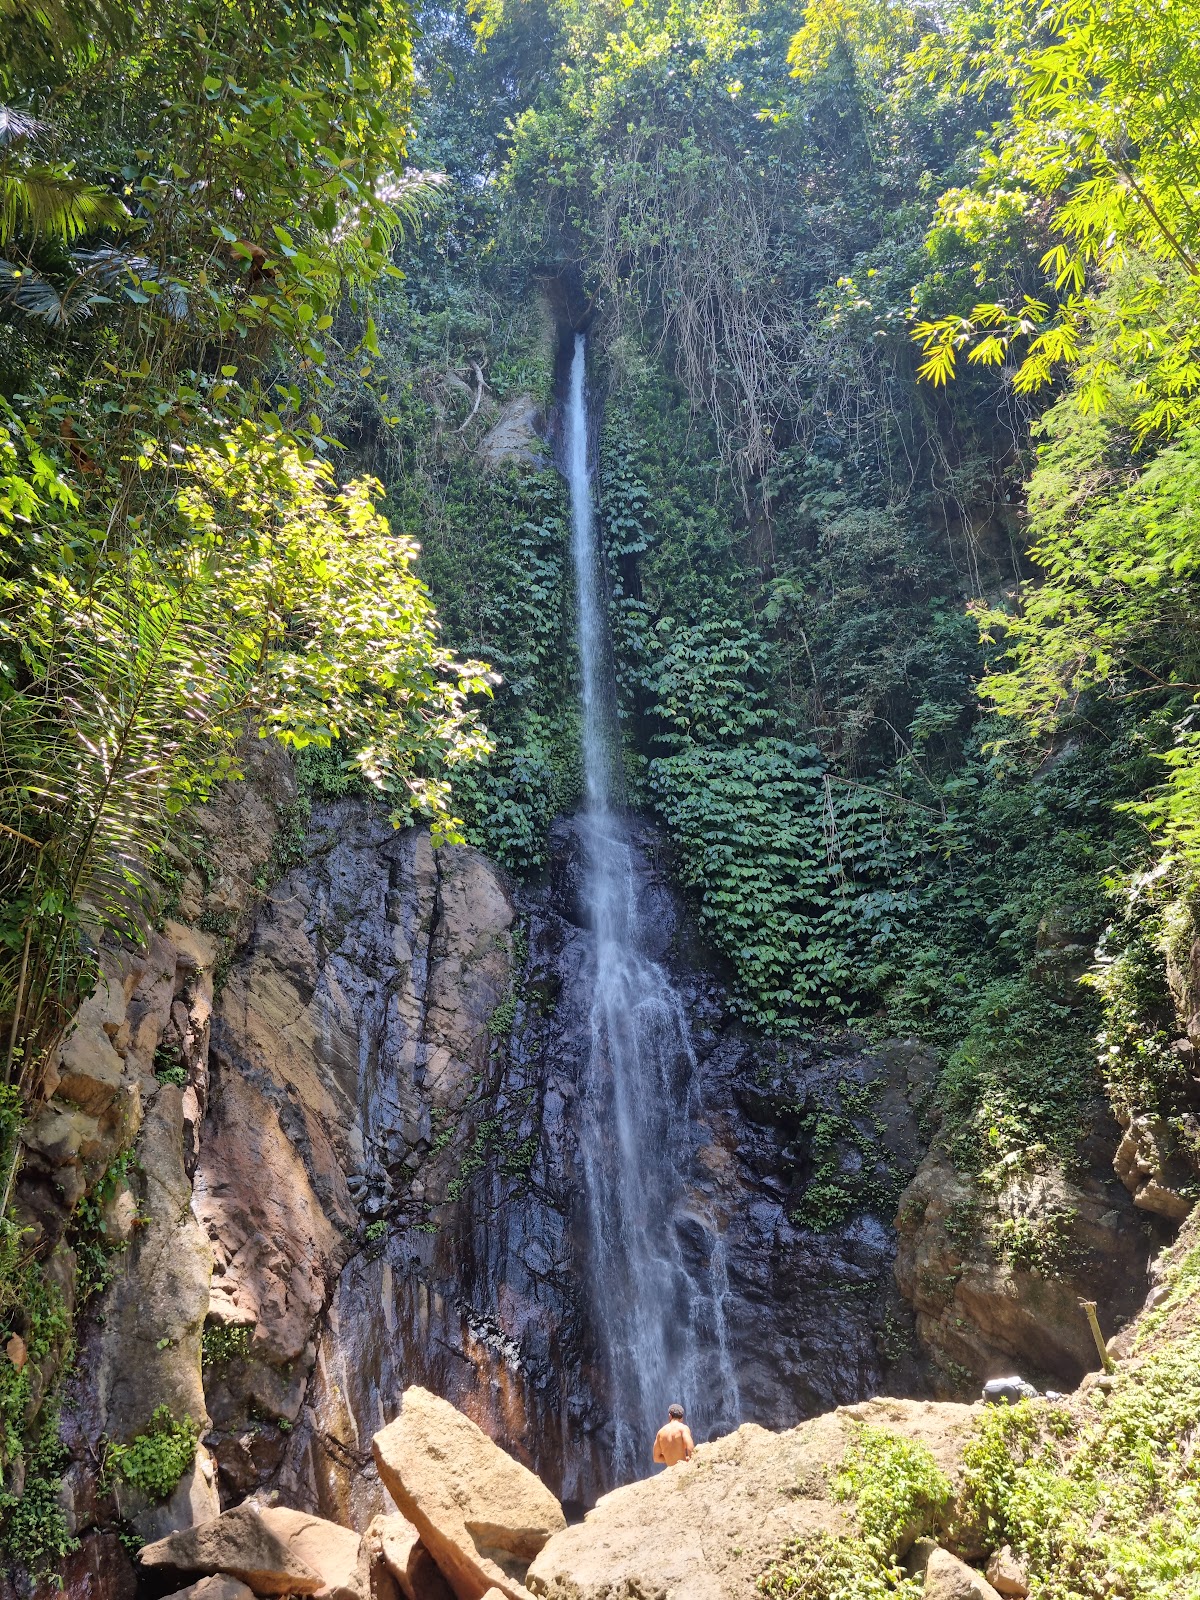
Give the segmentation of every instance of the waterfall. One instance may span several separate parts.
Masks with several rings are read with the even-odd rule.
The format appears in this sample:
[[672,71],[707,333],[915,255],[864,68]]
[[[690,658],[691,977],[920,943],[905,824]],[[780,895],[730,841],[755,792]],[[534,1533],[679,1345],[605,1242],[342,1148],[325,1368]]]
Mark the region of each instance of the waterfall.
[[614,1429],[614,1475],[619,1483],[650,1472],[652,1439],[673,1401],[682,1403],[697,1439],[728,1429],[738,1421],[738,1395],[724,1328],[723,1301],[727,1286],[723,1246],[712,1218],[699,1215],[685,1193],[684,1178],[692,1160],[690,1104],[697,1067],[686,1015],[665,969],[645,954],[640,934],[634,852],[622,804],[612,675],[609,664],[604,591],[594,526],[588,452],[585,339],[576,335],[565,418],[564,465],[570,491],[581,674],[585,870],[584,899],[595,944],[589,1052],[581,1098],[580,1141],[591,1250],[590,1279],[596,1326],[608,1370]]

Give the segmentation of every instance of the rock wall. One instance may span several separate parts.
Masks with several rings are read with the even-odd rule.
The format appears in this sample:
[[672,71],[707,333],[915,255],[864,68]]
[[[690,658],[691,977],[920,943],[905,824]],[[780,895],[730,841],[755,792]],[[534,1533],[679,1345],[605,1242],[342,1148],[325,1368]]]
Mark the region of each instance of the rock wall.
[[[518,892],[476,851],[431,849],[424,831],[397,834],[353,801],[315,809],[304,862],[270,891],[220,996],[213,1024],[208,1115],[202,1131],[194,1204],[214,1254],[210,1323],[245,1332],[207,1375],[207,1401],[225,1496],[273,1484],[287,1501],[362,1527],[386,1505],[367,1448],[408,1383],[446,1395],[533,1468],[571,1505],[589,1504],[611,1482],[606,1377],[593,1334],[573,1106],[589,1040],[588,935],[577,916],[579,843],[569,823],[556,828],[549,882]],[[670,1155],[687,1166],[689,1204],[675,1222],[686,1250],[724,1248],[729,1286],[725,1311],[743,1415],[777,1426],[879,1389],[891,1354],[909,1388],[920,1383],[915,1363],[886,1337],[903,1333],[903,1310],[890,1278],[895,1245],[887,1210],[922,1152],[913,1108],[930,1064],[916,1048],[870,1055],[847,1044],[821,1051],[758,1046],[726,1022],[721,985],[701,962],[647,831],[638,864],[660,955],[671,962],[693,1024],[702,1084],[687,1148]],[[843,1159],[861,1168],[867,1148],[887,1202],[876,1216],[860,1210],[820,1234],[796,1219],[815,1123],[846,1094],[860,1109]]]
[[[554,826],[547,880],[520,888],[470,848],[433,850],[426,830],[400,831],[356,799],[315,805],[292,869],[277,873],[280,818],[296,820],[296,794],[288,761],[256,746],[252,781],[229,788],[201,818],[208,860],[185,878],[178,911],[138,951],[107,953],[102,981],[61,1048],[54,1096],[28,1129],[18,1208],[48,1252],[47,1273],[71,1283],[70,1209],[124,1151],[135,1150],[104,1204],[115,1276],[81,1322],[78,1369],[65,1390],[63,1435],[73,1455],[62,1493],[71,1527],[85,1536],[78,1570],[125,1571],[104,1530],[119,1520],[157,1538],[256,1492],[362,1530],[390,1506],[369,1446],[414,1383],[450,1399],[578,1511],[612,1486],[610,1394],[593,1327],[574,1106],[589,1046],[589,936],[580,913],[581,842],[569,820]],[[1036,1376],[1073,1379],[1091,1356],[1074,1298],[1081,1287],[1111,1308],[1140,1300],[1148,1242],[1131,1223],[1132,1205],[1110,1168],[1112,1131],[1097,1127],[1072,1188],[1011,1194],[1011,1205],[1071,1212],[1073,1274],[1021,1272],[983,1250],[963,1219],[975,1196],[937,1148],[925,1154],[934,1057],[911,1041],[873,1049],[846,1035],[798,1044],[754,1039],[730,1021],[722,975],[681,910],[659,836],[635,831],[641,918],[687,1009],[698,1066],[687,1134],[669,1154],[685,1174],[684,1201],[672,1222],[688,1261],[723,1260],[725,1325],[740,1418],[776,1429],[880,1392],[928,1393],[924,1346],[941,1366],[943,1388],[1032,1362]],[[165,1506],[100,1481],[102,1443],[143,1433],[160,1404],[206,1430],[194,1467]],[[36,1376],[39,1395],[54,1381],[59,1350]]]

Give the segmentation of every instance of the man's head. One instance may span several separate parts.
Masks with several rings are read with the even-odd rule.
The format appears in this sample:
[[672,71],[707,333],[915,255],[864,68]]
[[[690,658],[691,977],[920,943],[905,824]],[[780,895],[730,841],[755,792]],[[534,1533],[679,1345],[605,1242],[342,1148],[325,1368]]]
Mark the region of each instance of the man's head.
[[668,1414],[670,1419],[674,1421],[683,1421],[685,1414],[683,1406],[679,1404],[670,1405]]

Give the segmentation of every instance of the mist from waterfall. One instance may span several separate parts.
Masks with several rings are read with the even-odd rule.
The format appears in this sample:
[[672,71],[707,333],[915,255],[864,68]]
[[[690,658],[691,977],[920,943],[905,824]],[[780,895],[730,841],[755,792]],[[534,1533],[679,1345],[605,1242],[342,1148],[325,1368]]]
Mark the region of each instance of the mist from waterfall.
[[[713,1220],[686,1205],[683,1178],[692,1156],[689,1108],[696,1068],[686,1014],[664,968],[645,954],[639,921],[633,851],[624,813],[602,575],[594,523],[589,465],[585,339],[575,336],[564,428],[564,468],[570,489],[581,674],[584,792],[585,906],[596,944],[590,1042],[579,1126],[591,1249],[590,1282],[595,1320],[608,1370],[614,1429],[614,1474],[619,1483],[650,1472],[652,1440],[672,1401],[681,1402],[698,1440],[725,1430],[739,1421],[736,1382],[726,1343],[722,1300],[727,1284],[723,1247]],[[685,1259],[680,1230],[692,1241]]]

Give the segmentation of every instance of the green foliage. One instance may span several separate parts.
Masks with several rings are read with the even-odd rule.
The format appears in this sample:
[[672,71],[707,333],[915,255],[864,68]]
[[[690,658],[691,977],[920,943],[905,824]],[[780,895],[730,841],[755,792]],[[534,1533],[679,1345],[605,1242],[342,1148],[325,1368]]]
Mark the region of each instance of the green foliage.
[[890,1596],[917,1596],[920,1592],[921,1578],[906,1579],[896,1563],[898,1549],[922,1534],[935,1531],[951,1497],[952,1487],[927,1448],[885,1431],[857,1424],[831,1486],[836,1499],[852,1502],[860,1533],[855,1539],[822,1534],[792,1542],[758,1579],[758,1590],[768,1600],[883,1600]]
[[[105,1212],[125,1181],[134,1159],[131,1152],[125,1152],[113,1161],[93,1186],[77,1204],[71,1223],[71,1244],[76,1256],[75,1296],[77,1306],[82,1306],[92,1295],[103,1292],[114,1275],[114,1257],[126,1248],[124,1244],[109,1237]],[[169,1081],[160,1075],[160,1081]]]
[[1112,1395],[1100,1398],[1081,1418],[1036,1401],[987,1411],[967,1451],[965,1483],[968,1513],[982,1520],[992,1542],[1011,1542],[1040,1594],[1059,1600],[1089,1595],[1096,1575],[1110,1573],[1123,1594],[1142,1600],[1195,1600],[1200,1521],[1186,1450],[1180,1448],[1200,1420],[1200,1386],[1196,1374],[1200,1348],[1193,1334],[1149,1353],[1136,1367],[1121,1368]]
[[855,1513],[864,1544],[883,1564],[894,1567],[900,1548],[906,1548],[913,1538],[935,1531],[952,1495],[952,1486],[927,1447],[882,1430],[857,1424],[832,1486],[837,1499],[854,1502]]
[[959,76],[964,94],[1003,80],[1012,87],[1012,114],[981,153],[975,185],[948,190],[940,202],[938,226],[970,249],[1003,254],[1012,217],[1023,218],[1029,232],[1048,216],[1040,291],[976,305],[970,313],[921,322],[913,331],[926,349],[925,375],[940,383],[953,375],[960,347],[974,363],[999,364],[1024,346],[1014,382],[1019,390],[1035,391],[1063,364],[1073,368],[1076,393],[1086,411],[1135,395],[1138,434],[1172,429],[1192,415],[1198,382],[1194,328],[1200,251],[1200,138],[1195,130],[1200,88],[1191,41],[1199,19],[1195,0],[1170,0],[1158,6],[1127,0],[1099,12],[1084,0],[1071,0],[1055,10],[1048,40],[1032,6],[1000,7],[991,30],[986,7],[961,6],[945,38],[930,37],[925,68]]
[[170,1494],[184,1474],[192,1466],[199,1437],[199,1429],[189,1416],[177,1421],[166,1404],[156,1408],[147,1431],[135,1437],[126,1445],[108,1441],[105,1454],[105,1469],[107,1474],[118,1473],[130,1484],[152,1500],[163,1500]]
[[888,1573],[858,1540],[822,1533],[818,1533],[790,1543],[758,1579],[758,1592],[768,1600],[889,1600],[893,1597],[917,1596],[920,1592],[919,1580],[909,1580],[897,1585]]
[[78,1547],[78,1542],[68,1531],[65,1513],[57,1498],[68,1453],[59,1440],[57,1412],[52,1410],[43,1413],[36,1441],[27,1457],[25,1482],[20,1497],[0,1490],[0,1513],[5,1514],[0,1534],[0,1546],[10,1560],[23,1566],[35,1579],[47,1577],[62,1558]]
[[252,1334],[252,1328],[244,1324],[213,1322],[204,1327],[201,1340],[202,1365],[205,1370],[218,1370],[247,1355],[250,1349]]
[[1077,1147],[1081,1122],[1101,1086],[1093,1044],[1097,1018],[1094,1007],[1058,1005],[1027,978],[1005,978],[988,985],[974,1008],[965,1037],[950,1054],[939,1093],[951,1123],[951,1149],[959,1165],[977,1171],[984,1186],[996,1188],[1020,1173],[1036,1169],[1048,1156],[1069,1165]]

